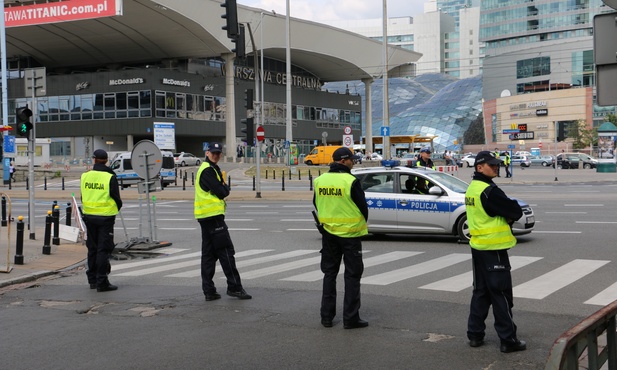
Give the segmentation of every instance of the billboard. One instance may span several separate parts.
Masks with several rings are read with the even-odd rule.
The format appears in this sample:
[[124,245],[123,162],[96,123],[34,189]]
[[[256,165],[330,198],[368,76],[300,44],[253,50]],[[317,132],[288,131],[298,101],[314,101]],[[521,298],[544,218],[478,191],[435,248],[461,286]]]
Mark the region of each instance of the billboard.
[[67,1],[46,3],[30,5],[5,7],[5,28],[56,23],[122,15],[122,0],[69,0]]

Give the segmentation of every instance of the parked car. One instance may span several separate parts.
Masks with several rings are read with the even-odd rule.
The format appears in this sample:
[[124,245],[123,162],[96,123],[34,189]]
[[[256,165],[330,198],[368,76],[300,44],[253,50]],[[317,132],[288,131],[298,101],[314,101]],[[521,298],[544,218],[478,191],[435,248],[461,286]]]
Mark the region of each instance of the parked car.
[[383,159],[382,155],[381,155],[377,153],[372,153],[369,159],[369,160],[378,161],[383,160]]
[[[473,167],[473,166],[475,162],[475,158],[476,156],[472,154],[470,154],[463,156],[461,159],[462,164],[465,164],[467,168],[468,167]],[[462,165],[461,166],[462,168]]]
[[556,159],[558,169],[578,169],[582,161],[582,168],[589,169],[596,168],[598,161],[594,158],[586,154],[582,153],[560,153]]
[[189,166],[198,166],[201,164],[201,160],[197,157],[190,153],[180,152],[182,153],[174,153],[174,161],[176,166],[182,166],[180,167]]
[[530,161],[531,161],[531,165],[541,165],[545,167],[552,166],[554,161],[554,156],[550,155],[547,155],[543,156],[533,156],[529,157]]
[[512,165],[517,166],[515,165],[519,165],[522,167],[530,167],[531,163],[531,162],[527,156],[523,155],[513,155],[511,158]]
[[[399,167],[370,167],[353,169],[352,173],[359,179],[364,190],[369,208],[368,231],[374,234],[402,233],[413,234],[423,234],[458,235],[460,239],[469,240],[470,236],[465,209],[465,193],[469,184],[452,175],[430,169],[398,166]],[[533,209],[527,204],[518,200],[523,210],[523,216],[512,225],[513,235],[523,235],[532,232],[536,223]],[[423,189],[422,194],[415,190],[425,186],[429,189]]]

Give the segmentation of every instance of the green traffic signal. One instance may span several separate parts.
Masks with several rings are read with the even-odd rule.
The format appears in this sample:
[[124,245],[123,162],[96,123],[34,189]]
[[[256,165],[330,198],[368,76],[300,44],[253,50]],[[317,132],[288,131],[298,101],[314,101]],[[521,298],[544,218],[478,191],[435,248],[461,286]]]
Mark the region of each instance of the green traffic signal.
[[33,114],[27,105],[24,107],[20,107],[16,109],[16,128],[19,135],[24,137],[28,137],[29,131],[33,129],[33,125],[30,121],[30,116],[31,118]]

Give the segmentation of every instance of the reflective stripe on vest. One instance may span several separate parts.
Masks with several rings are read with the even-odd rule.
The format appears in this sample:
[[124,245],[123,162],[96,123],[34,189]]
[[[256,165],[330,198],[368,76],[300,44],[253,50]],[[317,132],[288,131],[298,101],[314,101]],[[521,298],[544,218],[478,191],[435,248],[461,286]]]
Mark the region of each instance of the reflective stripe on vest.
[[334,235],[341,237],[358,237],[368,234],[368,230],[366,221],[357,206],[351,198],[351,188],[353,183],[356,179],[353,175],[346,173],[332,173],[328,172],[316,178],[314,182],[315,188],[315,201],[320,222],[324,225],[325,230]]
[[114,216],[118,214],[118,210],[116,202],[110,195],[110,180],[113,175],[107,172],[91,170],[82,174],[80,184],[83,212],[86,215],[109,216]]
[[490,185],[481,181],[473,180],[467,190],[465,196],[466,210],[471,237],[470,244],[471,247],[478,250],[496,250],[509,249],[516,245],[516,239],[512,234],[511,229],[504,217],[500,216],[492,217],[487,214],[482,205],[481,198],[481,193]]
[[[194,208],[194,215],[196,219],[205,218],[224,214],[225,210],[225,200],[220,199],[209,191],[204,191],[199,184],[199,180],[203,171],[211,166],[209,162],[205,161],[201,165],[197,172],[196,177]],[[222,180],[217,172],[217,178],[220,182]]]

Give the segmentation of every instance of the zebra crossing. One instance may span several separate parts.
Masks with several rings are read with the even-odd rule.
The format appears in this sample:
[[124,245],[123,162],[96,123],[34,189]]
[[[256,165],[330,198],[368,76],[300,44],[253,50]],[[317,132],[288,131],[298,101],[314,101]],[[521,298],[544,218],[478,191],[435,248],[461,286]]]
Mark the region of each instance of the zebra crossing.
[[[433,258],[427,261],[415,263],[413,258],[426,252],[414,251],[398,251],[378,253],[374,251],[365,250],[364,264],[365,270],[362,280],[362,285],[385,286],[404,283],[413,285],[413,279],[439,271],[447,271],[450,267],[464,263],[471,270],[416,287],[417,289],[455,293],[472,288],[471,254],[467,253],[453,253]],[[283,252],[278,252],[273,249],[252,249],[236,253],[237,264],[243,280],[252,280],[268,277],[284,282],[303,282],[308,283],[321,281],[323,275],[319,268],[320,256],[317,250],[301,249]],[[170,279],[195,278],[200,276],[200,252],[193,252],[180,248],[168,248],[157,251],[166,256],[136,261],[114,262],[112,276],[117,277],[138,277],[157,274]],[[533,300],[542,300],[595,272],[612,261],[599,260],[575,259],[555,268],[549,270],[538,276],[514,286],[513,293],[515,297]],[[583,303],[589,305],[606,305],[617,299],[617,282],[597,292],[582,292],[590,295]],[[543,257],[525,256],[509,256],[513,272],[543,260]],[[397,268],[376,273],[370,268],[380,266],[387,268],[392,262],[397,262]],[[223,273],[217,264],[217,274]],[[522,273],[515,280],[521,280]],[[406,266],[400,267],[402,261]],[[315,268],[306,271],[310,266]]]

